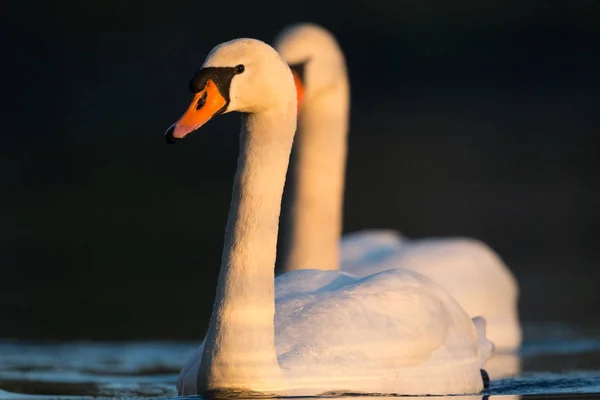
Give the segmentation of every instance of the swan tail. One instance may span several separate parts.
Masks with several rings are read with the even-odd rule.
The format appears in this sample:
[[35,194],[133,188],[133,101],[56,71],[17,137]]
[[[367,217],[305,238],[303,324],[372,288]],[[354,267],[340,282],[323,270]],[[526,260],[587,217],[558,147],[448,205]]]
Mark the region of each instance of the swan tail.
[[491,357],[495,349],[495,344],[486,337],[486,319],[480,316],[472,318],[473,323],[475,326],[477,331],[479,352],[482,368],[485,366],[485,362]]

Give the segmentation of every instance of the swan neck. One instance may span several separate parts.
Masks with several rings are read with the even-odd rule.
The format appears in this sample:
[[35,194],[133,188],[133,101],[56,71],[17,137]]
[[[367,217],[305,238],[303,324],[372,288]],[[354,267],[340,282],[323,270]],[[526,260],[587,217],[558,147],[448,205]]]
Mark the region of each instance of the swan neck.
[[299,124],[291,160],[289,194],[285,203],[281,263],[284,272],[302,269],[336,270],[340,268],[339,244],[342,230],[344,184],[346,163],[349,105],[349,89],[346,75],[344,71],[336,85],[321,93],[314,94],[313,98],[307,98],[300,113]]
[[296,124],[293,111],[244,115],[240,137],[240,149],[224,243],[224,249],[215,300],[198,377],[198,387],[201,392],[216,390],[231,389],[268,391],[280,379],[281,371],[277,362],[274,341],[274,268],[281,198]]

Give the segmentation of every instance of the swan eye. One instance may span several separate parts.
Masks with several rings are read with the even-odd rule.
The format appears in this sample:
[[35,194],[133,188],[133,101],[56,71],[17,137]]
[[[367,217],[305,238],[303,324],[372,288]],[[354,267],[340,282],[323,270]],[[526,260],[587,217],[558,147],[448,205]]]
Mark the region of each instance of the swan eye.
[[240,64],[235,67],[235,74],[240,74],[244,72],[245,70],[245,66],[242,64]]
[[196,110],[198,110],[203,107],[206,103],[207,95],[207,91],[205,91],[198,101],[196,106]]

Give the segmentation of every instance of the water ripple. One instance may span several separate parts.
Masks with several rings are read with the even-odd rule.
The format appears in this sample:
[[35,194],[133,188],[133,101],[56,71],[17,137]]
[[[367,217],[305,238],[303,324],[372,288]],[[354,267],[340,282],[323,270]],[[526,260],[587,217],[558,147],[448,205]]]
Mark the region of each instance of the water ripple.
[[[13,399],[17,400],[54,399],[61,398],[75,400],[106,398],[176,398],[175,383],[181,366],[197,343],[134,342],[120,343],[25,343],[4,341],[0,346],[0,400]],[[574,399],[590,393],[600,393],[600,340],[593,338],[578,338],[569,333],[568,337],[553,337],[542,340],[526,342],[519,353],[510,357],[516,358],[514,373],[509,374],[510,378],[493,380],[490,388],[479,396],[452,396],[453,399],[483,400],[491,399],[506,400],[524,397]],[[198,395],[179,399],[198,400]],[[595,396],[593,400],[600,400],[600,396]]]

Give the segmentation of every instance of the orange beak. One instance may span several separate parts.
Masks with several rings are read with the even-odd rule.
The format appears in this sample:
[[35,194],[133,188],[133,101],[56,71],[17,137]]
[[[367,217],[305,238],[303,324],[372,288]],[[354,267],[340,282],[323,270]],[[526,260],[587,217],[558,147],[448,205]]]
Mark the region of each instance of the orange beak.
[[297,94],[297,111],[299,115],[299,113],[301,108],[301,104],[303,99],[304,93],[304,85],[299,75],[296,71],[292,71],[296,88]]
[[210,79],[208,79],[205,87],[200,92],[196,93],[190,105],[187,110],[177,122],[170,128],[168,132],[172,130],[170,134],[172,139],[182,139],[188,134],[198,129],[202,126],[226,106],[227,102],[218,89],[215,83]]

